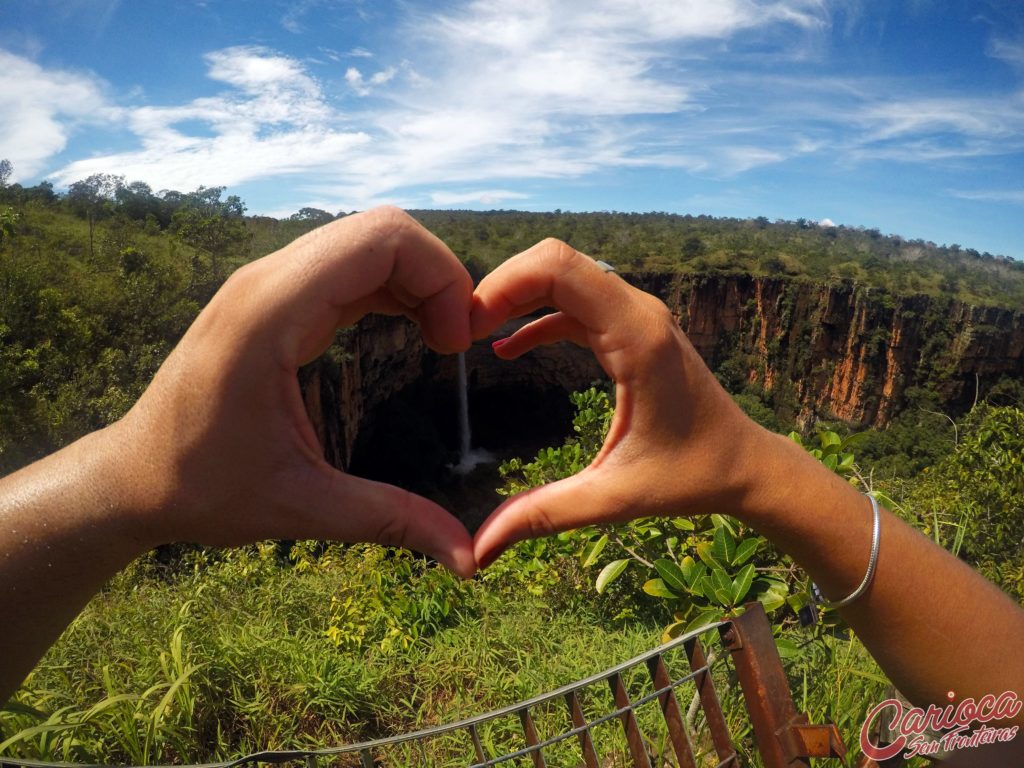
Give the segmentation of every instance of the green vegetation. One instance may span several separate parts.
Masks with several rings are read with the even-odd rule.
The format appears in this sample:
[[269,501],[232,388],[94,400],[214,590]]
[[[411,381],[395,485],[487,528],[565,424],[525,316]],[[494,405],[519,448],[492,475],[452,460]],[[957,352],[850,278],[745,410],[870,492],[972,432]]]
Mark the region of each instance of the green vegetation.
[[624,271],[773,276],[819,282],[840,281],[880,288],[894,294],[922,294],[952,298],[975,304],[1020,307],[1024,302],[1024,263],[957,245],[938,246],[933,243],[883,235],[876,230],[845,227],[822,227],[806,220],[769,222],[764,217],[746,220],[662,213],[531,213],[512,211],[414,211],[410,212],[481,271],[488,271],[512,254],[529,247],[544,237],[557,237],[595,258],[606,259]]
[[0,754],[86,762],[204,762],[267,748],[318,747],[365,739],[452,720],[531,696],[645,650],[657,639],[655,626],[607,624],[598,606],[535,598],[524,600],[513,573],[491,574],[476,582],[464,582],[412,555],[375,546],[327,547],[303,541],[283,561],[273,543],[219,554],[199,553],[169,571],[150,557],[117,578],[74,623],[0,715]]
[[[601,669],[756,598],[770,611],[797,703],[814,721],[833,720],[851,742],[858,733],[866,703],[879,700],[888,683],[854,637],[831,615],[808,627],[797,618],[809,599],[806,577],[764,539],[731,518],[717,514],[705,519],[646,520],[623,526],[592,527],[516,546],[473,582],[464,583],[418,558],[378,547],[267,543],[226,553],[184,548],[152,554],[118,577],[79,617],[0,714],[0,754],[88,762],[176,762],[227,759],[255,749],[320,746],[363,739],[448,721],[513,702]],[[0,474],[12,470],[118,418],[129,408],[204,303],[233,269],[334,218],[329,212],[306,208],[286,221],[246,216],[243,202],[218,188],[155,193],[145,185],[103,175],[84,180],[60,197],[48,186],[8,186],[0,162]],[[896,293],[919,293],[1017,308],[1024,302],[1024,265],[987,254],[803,222],[746,221],[670,215],[420,211],[415,214],[481,274],[544,236],[560,237],[592,255],[636,271],[775,275],[785,280],[850,281]],[[1007,378],[973,411],[955,422],[944,415],[935,390],[910,387],[906,407],[887,431],[850,435],[842,424],[824,425],[797,438],[826,465],[885,503],[1016,596],[1024,599],[1024,384]],[[575,473],[590,461],[607,430],[613,405],[606,392],[576,393],[574,431],[564,444],[503,465],[507,494]],[[785,382],[770,396],[744,384],[750,361],[731,357],[716,372],[749,415],[776,431],[788,431]],[[933,383],[949,372],[928,369],[951,339],[938,331],[928,338],[917,379]],[[721,688],[743,748],[749,749],[731,682],[723,676]],[[510,735],[515,724],[483,734],[494,743]]]
[[[61,196],[47,183],[30,188],[0,180],[0,473],[17,468],[120,416],[130,406],[192,319],[234,267],[283,246],[300,235],[335,218],[329,212],[307,207],[286,220],[245,216],[245,203],[218,187],[155,192],[145,184],[99,173],[74,184]],[[882,288],[891,293],[926,293],[970,302],[1018,307],[1024,302],[1024,263],[954,246],[945,247],[849,228],[823,228],[807,221],[775,222],[663,214],[415,211],[414,215],[452,246],[477,276],[545,236],[556,236],[625,270],[684,272],[695,276],[719,273],[773,275],[788,280],[843,281]],[[731,386],[753,417],[774,428],[783,428],[792,414],[783,384],[771,396]],[[725,361],[719,374],[723,381],[743,381],[744,361]],[[941,381],[943,371],[922,370],[915,373],[920,381]],[[940,348],[949,341],[937,332],[928,339]],[[924,350],[923,365],[935,357]]]

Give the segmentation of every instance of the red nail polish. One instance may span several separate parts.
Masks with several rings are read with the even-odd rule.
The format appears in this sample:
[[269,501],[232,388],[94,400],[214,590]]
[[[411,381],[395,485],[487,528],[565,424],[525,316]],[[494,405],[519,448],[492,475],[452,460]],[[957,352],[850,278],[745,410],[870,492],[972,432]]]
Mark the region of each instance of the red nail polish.
[[506,338],[492,342],[492,349],[498,350],[510,340]]

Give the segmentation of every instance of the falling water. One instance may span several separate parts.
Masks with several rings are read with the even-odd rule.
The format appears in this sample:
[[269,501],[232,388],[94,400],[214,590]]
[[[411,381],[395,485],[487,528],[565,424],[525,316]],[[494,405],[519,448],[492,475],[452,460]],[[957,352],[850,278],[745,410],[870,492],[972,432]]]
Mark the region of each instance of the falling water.
[[458,356],[459,440],[459,463],[453,467],[454,471],[459,474],[466,474],[473,470],[477,465],[493,461],[494,457],[484,449],[472,449],[472,442],[469,415],[468,398],[468,387],[465,354],[460,352]]
[[459,416],[459,435],[460,441],[459,466],[462,466],[468,462],[471,451],[471,434],[469,417],[467,376],[465,354],[461,351],[458,355]]

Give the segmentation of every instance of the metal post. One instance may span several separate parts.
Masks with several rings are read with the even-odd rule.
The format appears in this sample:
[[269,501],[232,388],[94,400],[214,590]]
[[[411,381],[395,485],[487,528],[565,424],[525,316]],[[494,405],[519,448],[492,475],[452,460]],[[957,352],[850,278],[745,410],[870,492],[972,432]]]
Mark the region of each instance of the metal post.
[[600,768],[600,761],[585,717],[582,708],[577,692],[575,690],[566,694],[565,699],[570,712],[573,728],[582,728],[578,736],[586,768]]
[[[696,674],[695,683],[715,749],[721,763],[725,765],[736,765],[736,752],[714,685],[708,664],[698,638],[694,637],[685,644],[691,669]],[[706,671],[696,672],[702,669]]]
[[719,628],[724,645],[731,653],[753,729],[757,746],[766,768],[810,768],[809,757],[838,757],[845,763],[845,748],[835,725],[810,725],[806,715],[797,712],[763,606],[758,601],[746,604],[744,613]]
[[608,678],[616,708],[625,710],[620,717],[626,737],[634,768],[651,768],[651,764],[644,742],[643,735],[639,727],[622,675],[618,671]]
[[669,737],[678,762],[679,768],[696,768],[696,761],[686,731],[685,720],[671,682],[663,657],[659,655],[647,661],[648,670],[656,691],[666,689],[658,698],[668,731]]
[[[519,717],[523,729],[527,747],[534,747],[538,746],[540,742],[534,721],[528,707],[519,710]],[[541,750],[539,748],[530,753],[535,768],[546,768],[546,764]]]

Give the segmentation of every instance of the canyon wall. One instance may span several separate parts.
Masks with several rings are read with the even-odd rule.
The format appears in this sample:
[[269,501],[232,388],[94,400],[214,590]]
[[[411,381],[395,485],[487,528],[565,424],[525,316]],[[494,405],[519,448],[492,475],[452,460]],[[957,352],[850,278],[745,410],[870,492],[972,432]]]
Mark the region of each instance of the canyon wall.
[[[845,283],[821,284],[783,278],[638,273],[625,276],[631,283],[664,299],[708,365],[735,389],[754,385],[786,415],[806,425],[821,417],[883,428],[905,405],[908,387],[925,386],[935,389],[949,413],[960,413],[1003,376],[1024,379],[1024,311],[967,305],[953,300],[920,295],[896,297],[878,290]],[[343,343],[300,374],[307,406],[329,462],[348,467],[361,429],[388,400],[413,387],[433,386],[454,393],[455,361],[426,349],[416,327],[406,319],[372,316],[344,335]],[[499,362],[483,339],[467,353],[471,392],[500,388],[533,392],[539,397],[582,388],[602,374],[588,351],[566,344],[537,350],[515,363]]]
[[913,386],[934,388],[949,413],[963,412],[1003,376],[1024,379],[1024,311],[967,305],[953,300],[922,295],[898,296],[848,283],[821,284],[783,278],[641,274],[630,277],[632,283],[664,299],[707,364],[735,385],[745,383],[759,386],[777,402],[793,403],[796,420],[805,424],[819,418],[833,418],[855,424],[883,427],[904,407],[906,390]]

